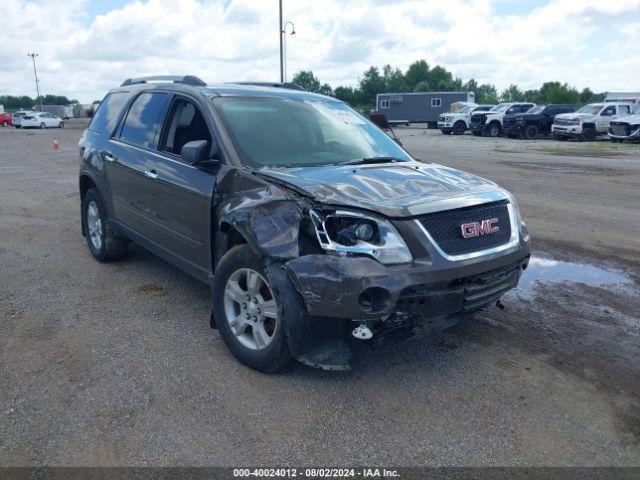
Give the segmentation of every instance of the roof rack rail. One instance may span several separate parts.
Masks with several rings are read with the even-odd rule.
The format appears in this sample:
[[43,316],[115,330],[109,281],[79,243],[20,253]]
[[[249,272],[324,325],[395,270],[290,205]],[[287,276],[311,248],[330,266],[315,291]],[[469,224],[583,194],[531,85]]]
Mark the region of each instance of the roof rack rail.
[[155,81],[164,82],[182,83],[184,84],[196,86],[206,86],[205,82],[196,76],[190,75],[181,76],[167,75],[161,75],[157,76],[149,76],[145,77],[129,78],[124,81],[120,86],[126,86],[136,84],[141,84]]
[[293,83],[287,82],[282,83],[278,82],[247,82],[241,81],[243,82],[227,82],[230,83],[240,85],[270,87],[304,91],[305,89],[299,85]]

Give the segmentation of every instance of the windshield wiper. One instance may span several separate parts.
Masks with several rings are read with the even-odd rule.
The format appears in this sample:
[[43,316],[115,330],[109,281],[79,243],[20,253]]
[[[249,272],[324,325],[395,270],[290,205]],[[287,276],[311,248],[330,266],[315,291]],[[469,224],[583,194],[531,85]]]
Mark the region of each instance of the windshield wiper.
[[341,162],[340,165],[351,165],[368,164],[387,163],[408,162],[409,160],[399,158],[390,156],[380,156],[376,157],[368,157],[360,159],[357,159],[345,162]]

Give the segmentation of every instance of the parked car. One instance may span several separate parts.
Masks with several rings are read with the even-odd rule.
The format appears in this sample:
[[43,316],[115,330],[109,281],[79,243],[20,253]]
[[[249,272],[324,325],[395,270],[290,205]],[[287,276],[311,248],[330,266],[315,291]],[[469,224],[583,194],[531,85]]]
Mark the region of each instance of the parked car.
[[48,112],[31,112],[20,119],[22,128],[40,128],[42,129],[51,127],[64,128],[64,123],[62,119]]
[[551,104],[546,106],[538,105],[523,113],[505,115],[503,121],[503,131],[506,137],[514,138],[535,139],[540,134],[550,134],[554,119],[557,114],[573,112],[575,110],[572,105],[555,104]]
[[42,105],[38,107],[38,111],[44,112],[48,112],[52,114],[57,117],[67,120],[74,117],[74,110],[72,106],[58,105]]
[[640,105],[637,105],[631,115],[620,117],[610,122],[609,139],[614,142],[633,141],[640,141]]
[[21,128],[21,124],[22,120],[23,117],[32,113],[33,112],[21,110],[23,111],[17,111],[13,113],[12,118],[12,122],[13,126],[17,128]]
[[0,113],[0,125],[3,127],[7,127],[13,125],[13,122],[11,114],[7,113]]
[[211,286],[213,323],[231,351],[243,364],[268,373],[285,367],[292,357],[310,366],[336,370],[347,369],[351,355],[348,338],[366,339],[393,330],[421,325],[431,333],[456,323],[464,312],[472,312],[495,303],[506,292],[516,286],[530,256],[530,240],[514,197],[491,181],[445,166],[417,161],[388,135],[340,100],[283,86],[225,84],[209,87],[195,76],[128,79],[107,94],[79,142],[82,232],[92,255],[101,262],[124,256],[132,240]]
[[485,112],[493,108],[493,105],[480,105],[473,103],[467,103],[467,104],[454,113],[445,113],[440,115],[437,126],[443,134],[448,134],[461,135],[470,127],[471,114],[474,112]]
[[524,113],[536,105],[533,103],[528,103],[501,103],[495,106],[488,111],[484,112],[475,112],[471,114],[471,124],[470,128],[473,134],[477,136],[484,135],[495,137],[502,133],[502,125],[504,116],[510,114]]
[[592,141],[596,139],[598,135],[603,135],[608,133],[611,120],[612,120],[631,113],[631,105],[626,103],[593,103],[584,106],[573,113],[560,114],[555,117],[552,127],[552,132],[555,137],[560,140],[565,140],[569,138],[575,138],[581,141]]

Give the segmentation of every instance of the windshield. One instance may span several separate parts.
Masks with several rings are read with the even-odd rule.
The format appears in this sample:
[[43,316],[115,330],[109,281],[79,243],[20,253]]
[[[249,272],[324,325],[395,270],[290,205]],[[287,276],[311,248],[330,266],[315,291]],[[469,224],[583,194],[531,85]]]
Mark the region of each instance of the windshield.
[[590,104],[582,107],[578,110],[577,109],[576,113],[581,113],[596,114],[599,112],[603,105],[601,104]]
[[543,111],[545,107],[543,106],[537,105],[539,106],[535,106],[528,110],[526,113],[531,114],[535,114],[540,113]]
[[458,113],[467,113],[472,110],[473,107],[471,106],[465,106],[463,107],[456,112]]
[[495,112],[500,112],[507,109],[510,105],[511,104],[504,103],[500,103],[502,104],[498,104],[493,107],[492,107],[490,111]]
[[256,167],[271,166],[285,166],[289,167],[338,164],[375,157],[391,157],[408,161],[412,158],[386,134],[345,104],[333,101],[280,98],[265,98],[230,97],[213,99],[218,109],[243,163]]

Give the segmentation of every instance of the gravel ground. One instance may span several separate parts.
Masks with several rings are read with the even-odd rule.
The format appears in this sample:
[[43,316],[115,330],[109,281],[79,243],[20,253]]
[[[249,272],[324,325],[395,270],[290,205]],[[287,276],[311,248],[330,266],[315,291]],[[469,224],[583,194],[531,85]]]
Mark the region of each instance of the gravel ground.
[[[71,121],[65,130],[32,131],[0,129],[0,465],[308,465],[612,465],[640,465],[640,331],[638,207],[640,200],[640,146],[588,144],[443,136],[438,131],[409,128],[399,130],[405,145],[416,157],[468,170],[498,182],[515,193],[534,239],[536,260],[524,286],[504,297],[505,311],[492,308],[436,336],[399,339],[376,349],[359,344],[351,373],[328,373],[298,366],[280,375],[261,375],[235,362],[216,332],[209,328],[208,288],[137,247],[120,263],[100,264],[92,259],[80,233],[76,146],[83,124]],[[60,150],[51,149],[54,138],[60,141]]]

